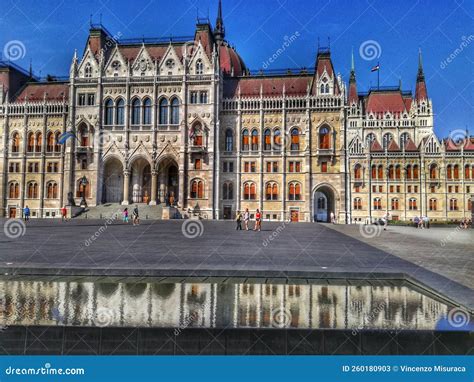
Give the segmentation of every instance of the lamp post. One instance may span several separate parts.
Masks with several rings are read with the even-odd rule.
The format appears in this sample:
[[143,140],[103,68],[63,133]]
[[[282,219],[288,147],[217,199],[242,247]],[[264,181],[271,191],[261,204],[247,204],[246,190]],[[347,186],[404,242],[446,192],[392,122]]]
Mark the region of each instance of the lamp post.
[[89,183],[86,177],[87,176],[83,176],[80,182],[80,184],[82,187],[81,195],[82,197],[80,205],[82,207],[87,207],[87,203],[85,197],[85,192],[86,188]]

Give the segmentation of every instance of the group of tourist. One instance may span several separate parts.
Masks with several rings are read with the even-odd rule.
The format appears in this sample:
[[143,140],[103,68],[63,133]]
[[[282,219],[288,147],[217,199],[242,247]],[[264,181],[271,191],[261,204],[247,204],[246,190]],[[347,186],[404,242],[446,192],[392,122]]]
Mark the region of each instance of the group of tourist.
[[[244,224],[245,230],[249,231],[250,213],[248,208],[246,208],[244,214],[239,211],[236,212],[236,230],[243,230],[242,225],[242,221]],[[259,209],[257,209],[255,215],[255,220],[254,231],[261,231],[262,224],[262,215]]]
[[[136,205],[132,213],[132,220],[133,226],[138,225],[140,224],[140,220],[139,215],[138,205]],[[127,224],[129,223],[129,213],[128,208],[125,208],[122,214],[122,221]]]
[[472,226],[472,220],[467,218],[463,218],[460,222],[459,227],[462,229],[467,229]]
[[430,227],[430,219],[426,216],[419,216],[414,217],[413,221],[415,228],[426,229],[424,228],[429,229]]

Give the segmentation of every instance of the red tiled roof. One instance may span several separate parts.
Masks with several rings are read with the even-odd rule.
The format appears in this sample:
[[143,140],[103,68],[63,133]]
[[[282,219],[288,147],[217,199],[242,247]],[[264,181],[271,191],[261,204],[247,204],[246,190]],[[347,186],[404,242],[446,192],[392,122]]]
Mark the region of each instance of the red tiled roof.
[[40,101],[44,100],[46,93],[46,100],[53,101],[53,100],[60,101],[64,99],[68,99],[69,92],[68,90],[69,88],[68,83],[30,83],[25,86],[22,90],[20,94],[16,98],[17,102],[24,102],[27,97],[27,101]]
[[464,147],[464,150],[469,151],[474,151],[474,139],[473,137],[469,137],[471,138],[468,138],[466,143]]
[[413,142],[411,138],[410,138],[406,141],[405,146],[405,151],[409,151],[410,152],[414,151],[418,151],[418,149],[414,142]]
[[234,48],[231,47],[224,43],[223,45],[220,45],[219,50],[220,66],[222,71],[227,75],[240,76],[243,74],[246,69],[245,65],[243,61]]
[[395,139],[392,139],[389,143],[388,148],[387,146],[387,151],[393,152],[400,151],[400,148],[396,142]]
[[447,138],[444,143],[445,143],[445,147],[446,151],[458,151],[461,149],[461,145],[456,145],[451,138]]
[[415,98],[417,100],[425,100],[428,98],[427,95],[427,91],[426,84],[424,80],[420,80],[422,81],[417,81],[416,85]]
[[371,146],[370,151],[373,152],[382,152],[384,151],[382,147],[378,141],[376,140],[378,139],[374,139]]
[[372,112],[377,113],[389,112],[402,113],[406,111],[405,103],[399,90],[395,91],[385,91],[381,92],[377,91],[370,93],[366,101],[366,109],[368,113]]
[[240,85],[240,92],[242,97],[253,97],[260,96],[260,90],[262,86],[264,96],[281,96],[283,92],[283,86],[285,86],[285,95],[306,95],[308,84],[311,82],[312,76],[290,76],[288,77],[274,77],[264,78],[252,77],[235,79],[233,80],[229,79],[224,82],[224,98],[230,98],[237,97],[239,87]]
[[349,104],[351,104],[355,102],[357,105],[358,101],[358,96],[357,89],[355,81],[353,82],[351,82],[349,86],[349,95],[348,100]]

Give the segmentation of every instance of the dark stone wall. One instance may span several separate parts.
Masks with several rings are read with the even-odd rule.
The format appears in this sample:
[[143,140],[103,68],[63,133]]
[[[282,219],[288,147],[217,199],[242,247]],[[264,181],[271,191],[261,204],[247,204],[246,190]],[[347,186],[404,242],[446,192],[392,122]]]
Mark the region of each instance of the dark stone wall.
[[474,337],[468,332],[399,331],[363,331],[355,333],[350,331],[330,330],[231,329],[227,330],[211,329],[183,329],[177,336],[174,329],[59,327],[9,327],[0,332],[0,354],[5,355],[167,355],[393,355],[471,355],[474,348]]

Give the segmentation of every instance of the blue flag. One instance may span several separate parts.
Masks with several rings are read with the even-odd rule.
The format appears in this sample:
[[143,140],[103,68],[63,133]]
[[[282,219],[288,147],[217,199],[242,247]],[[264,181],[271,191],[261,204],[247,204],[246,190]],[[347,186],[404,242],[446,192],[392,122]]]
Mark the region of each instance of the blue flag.
[[58,137],[57,142],[60,144],[64,144],[66,143],[68,139],[72,138],[76,138],[77,139],[75,135],[72,131],[67,131],[63,133]]

